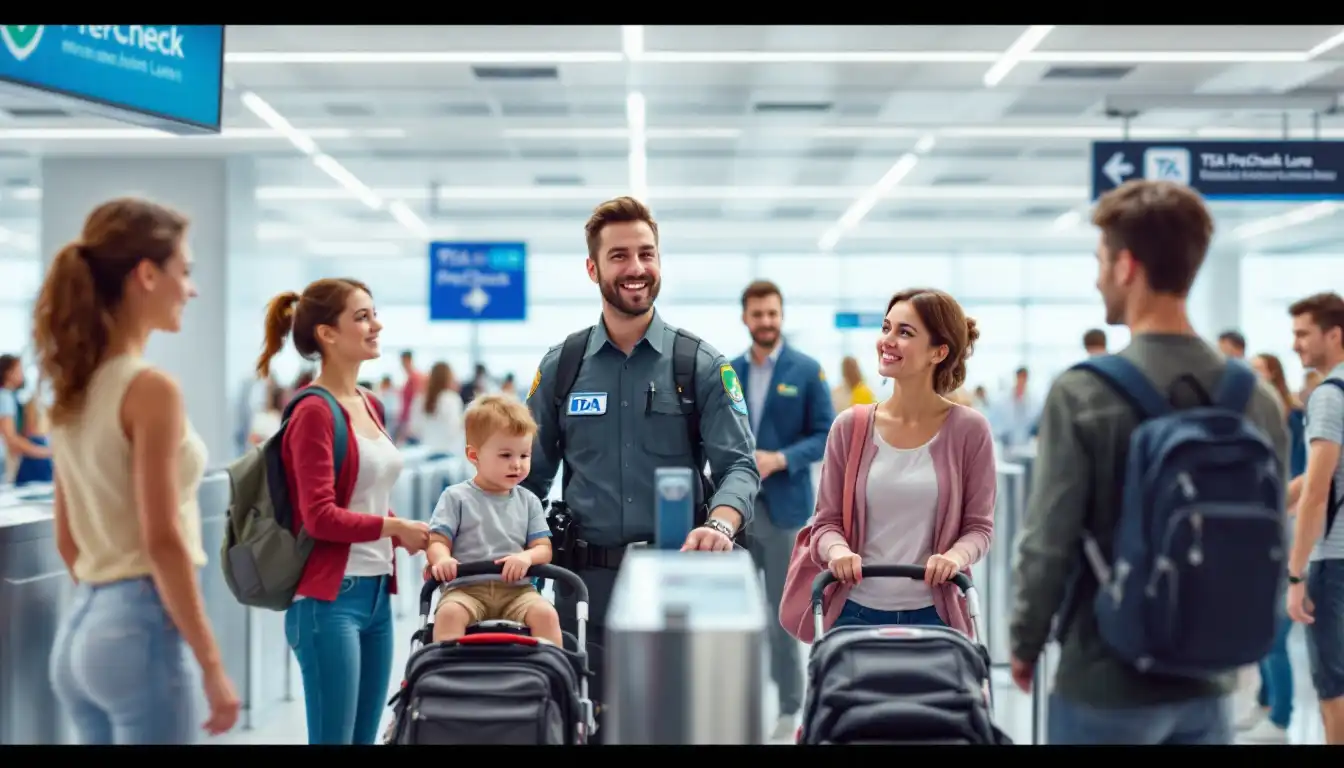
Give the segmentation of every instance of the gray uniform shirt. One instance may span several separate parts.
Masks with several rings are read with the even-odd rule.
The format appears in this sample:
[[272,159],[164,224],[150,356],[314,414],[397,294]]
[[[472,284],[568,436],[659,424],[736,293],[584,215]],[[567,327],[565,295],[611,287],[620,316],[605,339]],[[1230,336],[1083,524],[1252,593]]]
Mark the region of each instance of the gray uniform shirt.
[[[656,312],[646,333],[628,357],[612,343],[601,321],[592,331],[578,379],[557,414],[554,399],[561,344],[551,348],[539,364],[539,378],[526,403],[539,426],[529,475],[523,485],[538,496],[546,496],[562,460],[568,477],[565,500],[580,525],[584,539],[596,545],[611,547],[653,538],[655,522],[654,472],[659,467],[695,467],[686,418],[682,413],[675,388],[673,353],[676,328],[665,323]],[[703,454],[710,464],[715,493],[709,504],[734,508],[749,522],[760,483],[744,395],[728,360],[708,343],[701,342],[696,367],[696,391]],[[559,455],[558,430],[563,431],[565,456]]]
[[[459,563],[491,561],[520,552],[536,540],[550,537],[550,532],[540,500],[532,492],[517,486],[506,494],[494,494],[484,491],[471,479],[451,486],[444,490],[434,510],[430,523],[430,531],[449,538],[452,555]],[[450,583],[454,587],[476,582],[500,579],[498,574],[460,578]],[[526,579],[517,583],[527,583]]]
[[[1012,653],[1019,659],[1037,660],[1080,561],[1083,528],[1094,534],[1104,552],[1110,552],[1119,515],[1122,484],[1130,437],[1136,423],[1132,408],[1108,384],[1087,371],[1067,371],[1056,380],[1046,400],[1038,429],[1038,455],[1034,463],[1028,505],[1015,559],[1012,586],[1016,597],[1010,628]],[[1098,707],[1142,706],[1223,695],[1230,690],[1230,678],[1194,680],[1140,674],[1111,652],[1101,639],[1092,608],[1097,586],[1096,580],[1085,575],[1078,583],[1070,624],[1063,633],[1054,690],[1066,699]],[[1140,334],[1119,354],[1139,367],[1160,392],[1167,393],[1182,375],[1192,375],[1207,393],[1214,393],[1227,361],[1205,341],[1194,336]],[[1282,477],[1288,478],[1288,436],[1285,416],[1273,389],[1261,381],[1252,396],[1246,415],[1270,440],[1282,463]],[[1198,403],[1196,395],[1180,385],[1173,391],[1178,407]]]

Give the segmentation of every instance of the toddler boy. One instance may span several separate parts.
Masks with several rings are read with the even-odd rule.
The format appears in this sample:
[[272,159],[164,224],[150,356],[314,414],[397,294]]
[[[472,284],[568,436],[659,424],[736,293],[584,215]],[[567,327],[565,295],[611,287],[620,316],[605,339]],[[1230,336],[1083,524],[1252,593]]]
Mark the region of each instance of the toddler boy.
[[[526,575],[530,566],[550,563],[552,555],[549,527],[539,498],[519,485],[530,472],[530,457],[537,426],[525,405],[508,395],[491,394],[478,397],[465,412],[466,458],[477,468],[475,478],[446,488],[436,506],[430,524],[430,541],[427,551],[430,575],[444,583],[434,622],[433,641],[438,642],[461,637],[469,625],[487,620],[502,619],[523,623],[531,629],[533,635],[564,647],[557,611],[535,588]],[[503,566],[502,574],[457,578],[458,563],[490,560]]]

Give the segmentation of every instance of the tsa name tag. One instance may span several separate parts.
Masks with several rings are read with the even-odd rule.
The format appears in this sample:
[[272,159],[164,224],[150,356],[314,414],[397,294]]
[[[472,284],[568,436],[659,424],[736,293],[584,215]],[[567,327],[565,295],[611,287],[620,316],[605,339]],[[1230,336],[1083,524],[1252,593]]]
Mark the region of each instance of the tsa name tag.
[[607,411],[608,393],[573,393],[569,398],[567,410],[567,416],[597,416],[604,415]]

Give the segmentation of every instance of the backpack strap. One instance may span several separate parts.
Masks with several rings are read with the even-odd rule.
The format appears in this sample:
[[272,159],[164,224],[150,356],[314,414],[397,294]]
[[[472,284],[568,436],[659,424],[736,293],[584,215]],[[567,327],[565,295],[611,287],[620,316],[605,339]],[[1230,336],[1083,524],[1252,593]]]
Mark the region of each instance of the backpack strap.
[[335,476],[339,479],[348,450],[349,426],[342,408],[331,393],[320,386],[310,385],[294,395],[283,411],[282,425],[287,425],[293,411],[300,401],[309,396],[317,396],[326,401],[333,418],[333,449]]
[[1086,370],[1100,378],[1135,409],[1141,420],[1159,417],[1171,411],[1171,406],[1143,372],[1133,363],[1117,354],[1111,354],[1091,358],[1074,365],[1071,370]]
[[[563,343],[558,361],[555,380],[552,384],[553,413],[552,434],[556,435],[557,454],[563,462],[564,454],[564,432],[559,419],[566,399],[576,384],[594,325],[568,335]],[[562,496],[569,483],[571,473],[567,465],[562,473]]]
[[1237,413],[1244,413],[1257,386],[1257,377],[1248,365],[1238,360],[1229,359],[1214,395],[1214,404],[1221,408]]
[[[1336,473],[1332,473],[1327,502],[1325,536],[1329,535],[1339,513],[1344,507],[1344,498],[1341,498],[1335,477]],[[1344,380],[1336,378],[1324,378],[1318,386],[1331,386],[1340,390],[1344,395]]]
[[691,332],[677,328],[673,347],[673,373],[681,410],[685,417],[695,471],[700,481],[701,503],[697,505],[694,520],[695,525],[703,524],[708,515],[708,504],[715,490],[711,481],[704,473],[705,460],[701,437],[700,411],[698,406],[696,380],[696,369],[701,339]]

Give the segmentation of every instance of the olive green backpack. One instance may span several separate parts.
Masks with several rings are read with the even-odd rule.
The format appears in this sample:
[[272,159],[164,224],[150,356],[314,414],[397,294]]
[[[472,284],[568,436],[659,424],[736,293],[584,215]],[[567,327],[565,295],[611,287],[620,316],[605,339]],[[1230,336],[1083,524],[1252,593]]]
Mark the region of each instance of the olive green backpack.
[[332,413],[334,424],[334,475],[339,478],[348,447],[348,426],[344,412],[331,393],[321,387],[310,386],[296,393],[285,409],[280,429],[263,443],[251,449],[227,468],[231,493],[227,525],[220,560],[226,583],[237,600],[245,606],[284,611],[291,605],[314,542],[301,527],[294,533],[295,510],[292,505],[283,464],[282,442],[293,408],[306,397],[315,396],[325,400]]

